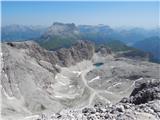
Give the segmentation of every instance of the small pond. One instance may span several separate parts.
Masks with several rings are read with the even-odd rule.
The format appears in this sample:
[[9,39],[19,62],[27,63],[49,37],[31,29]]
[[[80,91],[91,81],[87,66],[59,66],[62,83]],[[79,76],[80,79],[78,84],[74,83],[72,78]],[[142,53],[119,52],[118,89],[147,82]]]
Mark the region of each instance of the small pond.
[[105,63],[100,62],[98,63],[93,64],[94,66],[99,67],[103,65]]

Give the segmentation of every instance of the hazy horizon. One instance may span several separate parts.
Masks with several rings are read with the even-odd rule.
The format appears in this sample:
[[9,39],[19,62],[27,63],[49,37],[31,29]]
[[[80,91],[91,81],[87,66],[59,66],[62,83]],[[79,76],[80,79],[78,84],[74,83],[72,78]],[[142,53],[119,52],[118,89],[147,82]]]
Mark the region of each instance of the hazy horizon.
[[154,1],[155,2],[99,2],[46,2],[42,1],[36,2],[31,1],[29,2],[13,2],[9,1],[5,2],[3,0],[2,5],[2,26],[13,24],[28,25],[36,25],[49,26],[55,22],[70,23],[74,23],[77,25],[95,25],[102,24],[110,26],[114,28],[119,27],[131,27],[150,28],[154,28],[158,27],[159,18],[157,17],[159,16],[158,9],[158,2]]

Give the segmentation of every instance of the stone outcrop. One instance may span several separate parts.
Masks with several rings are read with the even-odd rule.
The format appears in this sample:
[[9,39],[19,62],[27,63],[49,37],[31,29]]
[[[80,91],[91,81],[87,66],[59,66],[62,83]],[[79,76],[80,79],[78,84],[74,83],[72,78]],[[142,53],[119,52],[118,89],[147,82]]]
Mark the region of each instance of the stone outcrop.
[[111,54],[112,54],[112,50],[110,48],[102,46],[101,46],[97,48],[96,51],[97,53],[103,56],[105,56]]
[[78,62],[79,62],[83,60],[87,60],[91,59],[94,53],[94,47],[92,43],[87,41],[80,41],[75,44],[75,45],[68,49],[64,48],[62,48],[56,51],[55,54],[56,55],[58,59],[57,63],[64,66],[68,66],[76,64]]
[[[125,99],[122,99],[122,101],[116,104],[112,105],[113,104],[108,104],[98,103],[96,104],[92,107],[86,107],[80,110],[65,110],[61,112],[56,114],[48,115],[43,114],[41,115],[36,119],[34,120],[42,120],[42,116],[43,118],[43,120],[63,120],[63,119],[67,120],[71,119],[76,120],[136,120],[143,120],[141,119],[148,120],[159,120],[160,118],[160,99],[159,97],[155,97],[150,101],[146,101],[140,100],[144,102],[137,105],[133,103],[126,102],[126,101],[124,102]],[[146,82],[148,83],[139,83],[139,87],[136,86],[131,95],[137,98],[135,94],[137,94],[137,92],[143,92],[143,89],[147,89],[151,91],[153,91],[153,88],[158,94],[160,93],[156,90],[160,88],[154,88],[159,86],[160,82],[156,82],[152,83],[150,82]]]
[[125,99],[122,99],[122,102],[126,103],[127,102],[137,105],[147,103],[150,101],[156,100],[160,100],[160,82],[158,81],[154,82],[150,81],[149,82],[143,81],[139,82],[137,82],[135,88],[132,92],[129,98],[127,99],[123,98]]
[[31,112],[35,112],[43,110],[48,109],[55,111],[61,110],[65,106],[60,103],[61,101],[57,100],[56,98],[52,98],[54,94],[47,91],[51,91],[53,92],[52,85],[56,83],[55,78],[56,74],[60,72],[60,69],[56,66],[70,66],[75,64],[80,61],[89,59],[93,56],[94,50],[94,46],[90,42],[80,41],[72,47],[67,49],[62,48],[56,51],[48,51],[40,47],[37,43],[30,41],[24,42],[18,42],[2,43],[2,54],[3,52],[2,61],[2,75],[1,79],[2,91],[2,114],[10,114],[10,112],[5,112],[13,109],[13,113],[25,114]]

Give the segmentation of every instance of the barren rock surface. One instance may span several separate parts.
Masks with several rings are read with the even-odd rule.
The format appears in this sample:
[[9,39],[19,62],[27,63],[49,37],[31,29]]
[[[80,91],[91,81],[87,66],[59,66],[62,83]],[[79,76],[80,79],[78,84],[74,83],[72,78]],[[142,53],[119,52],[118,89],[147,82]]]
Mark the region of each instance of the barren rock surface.
[[[42,48],[34,42],[29,41],[25,42],[2,43],[2,50],[3,56],[1,84],[2,92],[2,117],[7,120],[17,120],[21,119],[30,120],[54,120],[58,119],[65,120],[76,119],[81,120],[114,119],[127,120],[137,118],[137,119],[154,120],[159,119],[159,108],[159,65],[157,64],[144,61],[128,59],[123,57],[116,57],[116,55],[109,50],[102,50],[106,52],[94,52],[94,46],[89,42],[81,41],[70,48],[63,48],[56,51],[48,51]],[[145,109],[147,110],[141,109],[141,105],[150,106]],[[139,99],[144,102],[136,104]],[[97,103],[104,103],[100,107]],[[124,107],[128,105],[129,109]],[[147,112],[145,111],[151,111],[154,113]],[[37,116],[42,113],[45,113],[39,116]],[[127,99],[121,99],[125,97]],[[98,109],[95,105],[98,105]]]
[[[55,113],[47,115],[48,114],[42,114],[37,118],[34,120],[71,120],[69,119],[78,120],[144,120],[142,119],[149,120],[159,120],[160,118],[160,100],[159,95],[160,91],[155,88],[156,87],[160,87],[159,81],[154,82],[148,81],[149,82],[145,82],[146,86],[143,87],[143,91],[144,90],[148,89],[150,86],[150,91],[154,91],[154,95],[156,95],[158,96],[153,98],[148,101],[146,101],[139,99],[138,99],[136,93],[135,95],[131,94],[131,96],[127,99],[135,99],[140,101],[138,102],[144,102],[139,104],[138,105],[133,102],[134,103],[130,103],[127,101],[125,101],[127,98],[122,99],[122,101],[115,104],[109,104],[97,103],[92,107],[86,107],[80,110],[81,109],[72,109],[64,110],[59,113]],[[142,90],[136,88],[132,91],[142,92]],[[140,86],[143,86],[143,83],[140,83]],[[144,100],[146,96],[142,96],[143,98]],[[148,93],[148,96],[152,95]]]

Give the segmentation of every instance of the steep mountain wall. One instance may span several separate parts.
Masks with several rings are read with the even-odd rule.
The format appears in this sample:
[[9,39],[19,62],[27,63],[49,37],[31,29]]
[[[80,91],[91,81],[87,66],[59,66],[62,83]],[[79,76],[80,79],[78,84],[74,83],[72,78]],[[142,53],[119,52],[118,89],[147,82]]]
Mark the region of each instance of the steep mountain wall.
[[[2,104],[3,102],[2,110],[2,114],[9,114],[20,113],[24,114],[32,112],[36,112],[47,109],[50,109],[54,111],[57,111],[65,107],[56,97],[52,97],[54,96],[52,85],[56,83],[55,78],[56,74],[60,72],[60,69],[56,66],[63,67],[70,66],[79,62],[83,60],[89,60],[93,56],[94,50],[94,46],[90,42],[80,41],[72,47],[68,49],[60,49],[57,51],[48,51],[42,48],[36,43],[31,41],[21,42],[3,43],[2,46],[3,59],[2,70],[2,77],[1,81],[2,89]],[[48,92],[51,91],[52,93]]]

